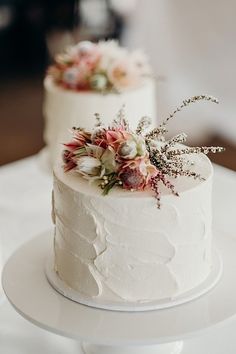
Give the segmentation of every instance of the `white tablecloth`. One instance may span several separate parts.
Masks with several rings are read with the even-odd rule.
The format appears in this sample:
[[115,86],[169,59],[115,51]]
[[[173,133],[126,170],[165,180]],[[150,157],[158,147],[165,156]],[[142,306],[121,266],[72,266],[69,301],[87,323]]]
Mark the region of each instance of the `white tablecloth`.
[[[51,220],[51,198],[52,180],[51,175],[43,170],[38,156],[34,156],[0,168],[0,252],[4,262],[18,246],[32,237],[52,227]],[[45,331],[30,324],[13,310],[5,298],[0,295],[2,301],[0,307],[0,354],[7,354],[73,354],[78,353],[79,349],[78,343],[72,340],[60,337]],[[226,235],[236,236],[236,173],[215,165],[213,196],[214,228]],[[236,319],[230,322],[232,323],[210,331],[206,335],[189,340],[185,344],[183,354],[235,354],[236,350]]]

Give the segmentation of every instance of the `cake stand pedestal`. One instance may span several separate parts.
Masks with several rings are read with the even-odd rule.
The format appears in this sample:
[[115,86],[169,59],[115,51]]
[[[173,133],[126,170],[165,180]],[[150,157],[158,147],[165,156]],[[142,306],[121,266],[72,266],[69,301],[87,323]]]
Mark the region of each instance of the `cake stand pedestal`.
[[67,299],[52,288],[46,278],[44,270],[52,239],[48,232],[33,239],[25,244],[12,255],[5,266],[3,272],[3,288],[7,297],[17,312],[34,324],[47,330],[63,336],[79,340],[82,344],[79,353],[96,354],[180,354],[184,345],[184,340],[195,335],[200,335],[213,327],[221,325],[233,317],[236,313],[236,287],[232,280],[235,276],[236,262],[236,238],[231,237],[218,237],[216,242],[222,256],[224,265],[224,270],[221,280],[211,291],[195,300],[175,307],[155,311],[137,312],[122,312],[102,310],[79,304]]

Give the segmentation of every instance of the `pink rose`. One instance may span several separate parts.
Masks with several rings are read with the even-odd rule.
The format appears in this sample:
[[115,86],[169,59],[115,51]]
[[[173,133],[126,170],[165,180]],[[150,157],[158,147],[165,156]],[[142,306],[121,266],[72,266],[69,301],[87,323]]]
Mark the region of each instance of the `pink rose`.
[[125,89],[132,88],[139,85],[140,81],[140,76],[139,71],[136,65],[132,65],[134,64],[127,58],[124,58],[116,60],[109,67],[107,72],[108,78],[111,83],[117,90],[121,90]]

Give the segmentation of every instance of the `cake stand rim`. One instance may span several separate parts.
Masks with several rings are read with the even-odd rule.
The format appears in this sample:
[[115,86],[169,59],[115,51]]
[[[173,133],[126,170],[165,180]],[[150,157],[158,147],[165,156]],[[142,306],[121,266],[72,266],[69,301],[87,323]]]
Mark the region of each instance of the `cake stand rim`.
[[[36,247],[36,243],[40,246],[40,240],[42,243],[41,247],[45,252],[50,242],[49,231],[35,237],[28,241],[15,251],[12,256],[10,256],[4,267],[2,276],[3,288],[6,295],[9,301],[18,313],[34,324],[40,327],[56,334],[75,339],[97,344],[118,345],[142,345],[168,343],[193,337],[209,330],[220,326],[233,319],[233,318],[236,313],[236,299],[234,306],[234,311],[222,317],[214,322],[210,321],[203,326],[196,329],[177,333],[167,335],[148,337],[140,337],[141,333],[137,333],[137,338],[121,338],[118,336],[114,336],[111,338],[109,333],[102,337],[100,332],[91,331],[91,328],[87,329],[87,334],[69,331],[58,327],[58,323],[50,324],[44,323],[32,314],[34,307],[27,303],[29,307],[27,312],[17,303],[16,299],[19,299],[19,294],[14,293],[14,297],[11,289],[20,288],[20,281],[15,282],[15,277],[9,279],[9,272],[11,273],[10,267],[16,263],[17,257],[22,259],[28,248],[34,252],[31,256],[31,261],[36,259],[34,254],[40,249]],[[103,310],[93,308],[75,303],[56,292],[48,282],[44,274],[45,256],[44,257],[39,260],[37,264],[41,261],[41,272],[44,276],[44,287],[47,283],[47,289],[50,289],[50,293],[55,293],[69,303],[69,302],[80,308],[80,310],[87,314],[92,311],[94,316],[97,311],[101,314],[112,313],[117,317],[121,312]],[[149,313],[156,314],[169,311],[169,309],[152,311],[134,313],[126,312],[122,312],[123,313],[129,316],[135,316],[138,314],[144,318],[145,314]],[[219,283],[211,292],[200,298],[200,299],[204,298],[217,291],[217,289],[220,285]],[[227,246],[224,238],[221,237],[221,245],[225,245],[228,253],[230,249],[229,245]],[[198,299],[187,304],[191,304],[191,306],[196,306]],[[187,305],[180,305],[171,309],[181,308]],[[225,249],[223,255],[223,259],[226,260]],[[236,250],[236,238],[233,238],[235,244],[234,246]],[[223,272],[222,278],[228,277]],[[36,274],[31,273],[31,277]],[[236,298],[234,295],[232,299]],[[22,253],[21,257],[18,256]],[[236,264],[236,259],[234,263]]]

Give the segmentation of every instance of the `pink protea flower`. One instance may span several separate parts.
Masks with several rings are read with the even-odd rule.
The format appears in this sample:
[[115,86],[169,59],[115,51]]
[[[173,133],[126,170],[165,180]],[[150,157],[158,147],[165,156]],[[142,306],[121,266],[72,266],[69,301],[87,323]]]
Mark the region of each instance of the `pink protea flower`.
[[86,144],[91,143],[91,135],[90,133],[83,130],[78,130],[74,129],[73,132],[73,140],[68,143],[64,144],[64,145],[67,149],[68,150],[72,152],[79,149],[80,148],[84,147]]
[[131,133],[117,129],[118,130],[114,130],[108,129],[110,130],[102,129],[101,129],[94,133],[92,138],[93,144],[100,146],[106,149],[110,145],[116,152],[119,147],[119,145],[125,142],[131,135]]
[[131,167],[125,167],[119,175],[119,177],[122,183],[123,187],[123,188],[131,190],[131,189],[136,190],[140,190],[145,188],[146,184],[146,180],[138,168],[134,169],[129,168]]
[[120,170],[119,174],[119,178],[122,182],[123,188],[131,190],[142,190],[147,186],[149,185],[151,180],[158,172],[155,166],[152,165],[148,159],[137,159],[124,164]]
[[121,144],[128,140],[130,137],[131,139],[132,134],[126,131],[118,130],[107,130],[106,133],[106,140],[108,145],[112,146],[115,151],[117,151],[120,145]]
[[101,127],[97,127],[93,132],[92,136],[91,137],[92,144],[99,146],[105,149],[106,149],[108,145],[106,137],[106,129]]
[[74,159],[74,155],[73,152],[66,150],[63,151],[63,156],[62,156],[64,164],[64,171],[67,172],[72,169],[76,167],[77,164],[76,163]]
[[85,88],[88,86],[88,82],[87,77],[91,76],[91,71],[89,66],[84,63],[79,64],[81,65],[75,65],[65,68],[64,69],[62,73],[62,81],[65,86],[65,87],[75,89],[81,88]]

